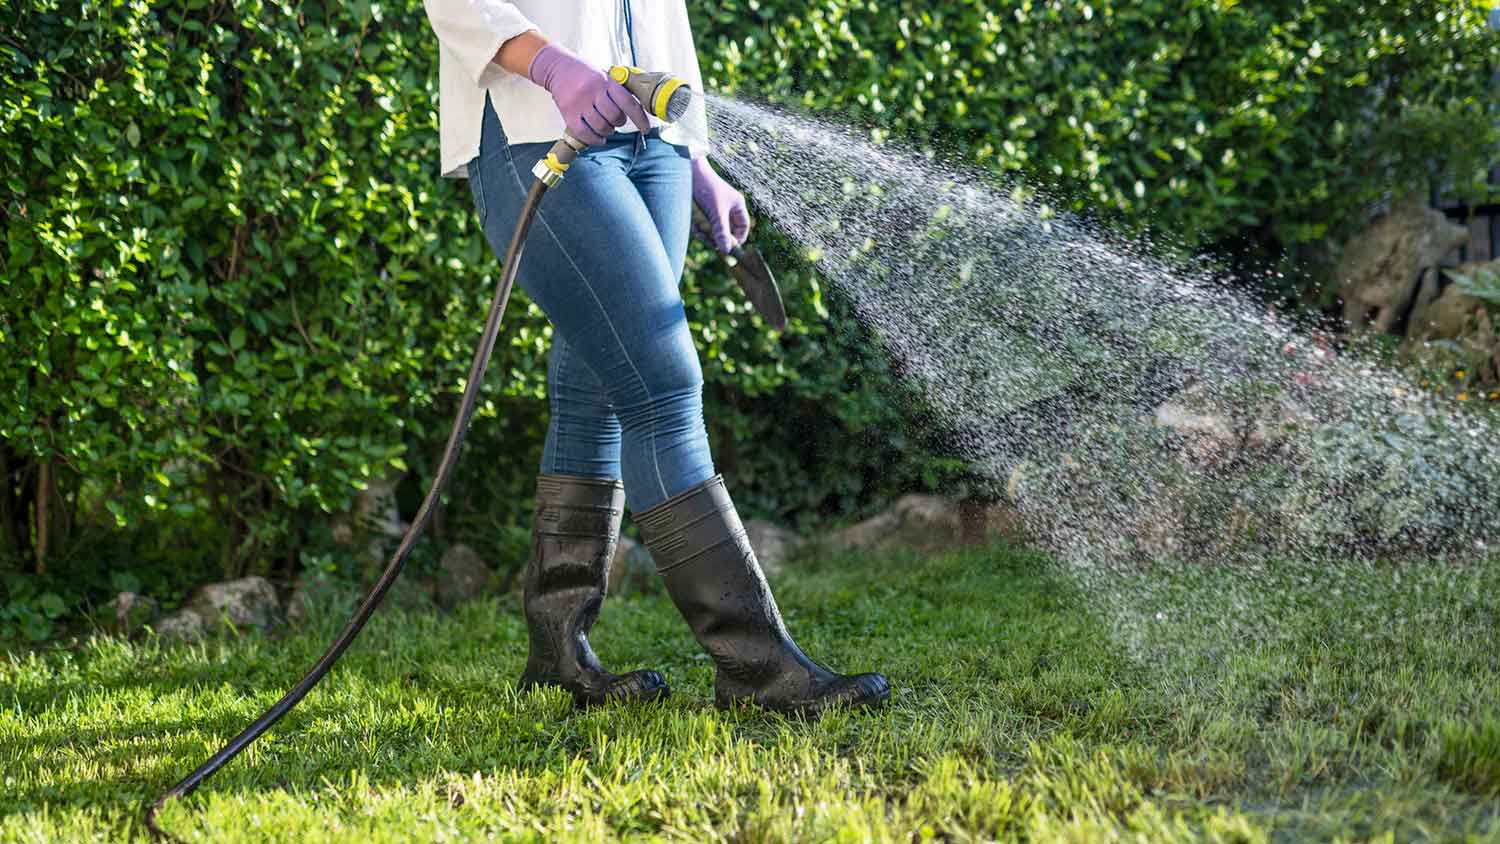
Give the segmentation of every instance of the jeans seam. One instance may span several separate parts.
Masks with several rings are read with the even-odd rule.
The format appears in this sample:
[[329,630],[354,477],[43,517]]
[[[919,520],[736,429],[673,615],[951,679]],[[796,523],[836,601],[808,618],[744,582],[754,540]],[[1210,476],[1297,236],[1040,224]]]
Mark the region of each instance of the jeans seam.
[[562,474],[568,474],[567,470],[570,465],[566,449],[565,427],[560,405],[559,387],[565,381],[564,372],[569,348],[559,335],[554,333],[557,341],[562,344],[550,391],[552,399],[550,403],[553,423],[555,425],[554,462]]
[[[584,286],[599,309],[624,359],[630,367],[648,402],[652,401],[652,396],[643,376],[628,352],[627,348],[621,339],[606,308],[602,304],[587,277],[581,270],[548,222],[542,211],[539,207],[536,211],[536,220],[548,234]],[[656,446],[657,432],[657,421],[654,414],[650,414],[650,441],[653,466],[662,496],[669,497],[661,470]],[[507,161],[517,187],[523,194],[527,191],[520,178],[518,170],[507,146],[506,151]]]
[[468,168],[468,176],[471,183],[473,198],[476,204],[476,208],[481,227],[485,224],[487,215],[487,198],[484,192],[482,174],[483,170],[482,161],[477,155],[470,162],[472,166]]

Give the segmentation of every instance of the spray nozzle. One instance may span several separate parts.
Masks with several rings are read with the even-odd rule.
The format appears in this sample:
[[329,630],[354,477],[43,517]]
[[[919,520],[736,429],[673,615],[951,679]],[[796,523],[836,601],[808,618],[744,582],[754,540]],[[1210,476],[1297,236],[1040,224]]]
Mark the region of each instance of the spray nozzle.
[[[683,80],[670,72],[647,72],[639,68],[620,65],[610,69],[609,76],[637,98],[648,113],[667,123],[675,123],[687,113],[692,103],[693,89]],[[533,175],[551,187],[560,182],[571,164],[587,145],[566,133],[533,169]]]
[[647,72],[635,67],[615,66],[610,71],[611,78],[622,85],[643,104],[649,113],[668,123],[674,123],[685,115],[692,102],[692,89],[680,78],[668,72]]

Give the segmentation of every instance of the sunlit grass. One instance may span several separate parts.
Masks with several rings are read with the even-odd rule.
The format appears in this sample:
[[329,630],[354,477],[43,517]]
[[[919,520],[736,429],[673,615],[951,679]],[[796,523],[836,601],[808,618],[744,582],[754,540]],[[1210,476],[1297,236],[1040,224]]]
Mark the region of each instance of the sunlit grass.
[[[667,705],[573,710],[561,694],[517,694],[513,684],[525,657],[524,629],[514,597],[473,602],[451,615],[382,613],[330,678],[271,734],[191,798],[164,811],[161,824],[185,841],[615,840],[847,841],[1308,840],[1500,840],[1496,598],[1483,594],[1426,595],[1466,610],[1470,623],[1377,642],[1340,640],[1331,618],[1315,613],[1296,621],[1306,632],[1229,655],[1212,677],[1171,677],[1123,655],[1088,599],[1036,555],[994,549],[928,558],[897,554],[809,563],[776,583],[790,626],[809,652],[843,669],[883,669],[897,687],[891,707],[879,713],[835,713],[814,723],[707,706],[713,674],[665,597],[653,593],[610,601],[593,639],[609,665],[662,668],[678,691]],[[0,842],[141,839],[140,806],[184,774],[286,689],[343,621],[331,616],[283,638],[247,637],[192,646],[96,639],[76,652],[14,657],[0,672]]]

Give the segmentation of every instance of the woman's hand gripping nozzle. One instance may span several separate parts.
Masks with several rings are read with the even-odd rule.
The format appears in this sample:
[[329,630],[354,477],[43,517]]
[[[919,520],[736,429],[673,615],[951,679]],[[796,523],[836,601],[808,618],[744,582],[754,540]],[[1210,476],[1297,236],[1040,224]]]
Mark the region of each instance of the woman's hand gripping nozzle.
[[[668,72],[648,72],[629,66],[614,66],[605,75],[606,84],[602,94],[608,102],[588,106],[576,120],[568,114],[578,106],[564,105],[555,92],[568,127],[564,135],[533,169],[533,175],[550,188],[562,181],[568,169],[584,149],[601,143],[628,118],[643,132],[649,131],[646,114],[668,124],[676,123],[689,111],[693,96],[692,88],[680,78]],[[548,46],[538,56],[531,72],[536,82],[537,64],[547,58]],[[599,131],[611,122],[614,126],[607,132]],[[610,107],[619,107],[621,116],[610,111]],[[620,106],[621,99],[630,100],[629,106]],[[622,119],[617,123],[613,122],[616,115]],[[621,98],[620,90],[629,96]]]

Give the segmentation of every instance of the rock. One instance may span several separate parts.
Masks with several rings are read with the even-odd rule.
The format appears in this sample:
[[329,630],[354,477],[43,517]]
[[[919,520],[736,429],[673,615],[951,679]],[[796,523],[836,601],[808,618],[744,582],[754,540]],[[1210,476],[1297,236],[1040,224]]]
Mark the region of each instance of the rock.
[[388,562],[388,555],[410,525],[400,520],[396,497],[396,489],[403,477],[400,473],[394,473],[385,478],[371,482],[357,494],[349,512],[334,517],[330,528],[334,540],[343,544],[352,544],[358,539],[368,537],[368,542],[365,549],[368,563],[374,572],[380,572]]
[[[1460,368],[1468,371],[1467,380],[1470,385],[1493,384],[1500,380],[1500,326],[1485,303],[1456,281],[1440,289],[1437,281],[1429,280],[1419,295],[1408,324],[1408,338],[1404,347],[1404,357],[1425,369],[1440,370]],[[1487,287],[1500,271],[1500,260],[1489,262],[1470,262],[1445,271],[1449,276],[1463,276]]]
[[981,545],[997,539],[1013,542],[1024,542],[1027,537],[1025,526],[1017,509],[1008,502],[989,502],[978,499],[964,499],[959,502],[961,529],[960,542],[965,545]]
[[927,551],[956,546],[962,538],[961,520],[957,503],[938,495],[910,494],[901,497],[885,512],[837,532],[826,540],[833,548],[843,550],[863,550],[893,547],[909,547]]
[[1242,441],[1229,407],[1211,395],[1203,384],[1198,384],[1184,390],[1159,406],[1153,419],[1155,425],[1169,429],[1183,439],[1182,455],[1193,465],[1207,466],[1231,457],[1241,448],[1262,451],[1275,448],[1284,443],[1293,429],[1315,425],[1317,420],[1307,411],[1285,397],[1278,397],[1274,403],[1247,409],[1253,412],[1253,424]]
[[110,632],[117,635],[128,636],[133,635],[157,618],[160,608],[158,602],[151,598],[132,592],[121,592],[107,605],[108,611],[107,625]]
[[264,577],[252,576],[235,580],[204,586],[190,599],[185,608],[199,616],[206,626],[211,627],[224,624],[239,630],[250,629],[269,630],[281,622],[282,612],[275,590]]
[[151,626],[158,636],[169,639],[194,640],[202,637],[206,631],[203,621],[199,615],[189,609],[182,609],[157,621]]
[[301,624],[309,619],[312,607],[310,605],[314,599],[307,588],[299,584],[293,590],[286,602],[286,619],[291,624]]
[[610,594],[619,594],[623,591],[639,591],[652,589],[657,579],[655,562],[648,550],[640,543],[630,537],[620,535],[614,555],[611,561],[608,576],[608,590]]
[[[1488,334],[1493,333],[1491,322],[1482,302],[1459,284],[1450,283],[1438,293],[1436,281],[1425,286],[1413,310],[1408,327],[1408,336],[1417,341],[1444,339],[1456,339],[1477,333]],[[1500,260],[1490,262],[1471,262],[1445,271],[1450,275],[1460,275],[1473,279],[1481,273],[1500,273]]]
[[768,574],[775,573],[806,541],[794,531],[765,520],[751,519],[744,524],[749,541],[763,570]]
[[[430,578],[422,576],[420,572],[407,567],[392,585],[385,598],[385,603],[395,609],[408,610],[430,609],[436,599],[436,583]],[[373,579],[364,589],[373,588]]]
[[1234,448],[1236,439],[1233,428],[1228,417],[1220,408],[1195,402],[1193,396],[1183,395],[1169,400],[1158,407],[1154,420],[1157,426],[1166,428],[1183,437],[1186,443],[1185,450],[1199,462],[1212,462]]
[[1369,329],[1379,332],[1390,332],[1430,273],[1434,274],[1443,257],[1468,240],[1468,230],[1464,227],[1450,222],[1442,212],[1430,208],[1418,192],[1397,201],[1384,216],[1346,243],[1335,267],[1335,281],[1340,287],[1344,305],[1344,318],[1352,330]]
[[309,576],[305,574],[298,579],[285,603],[286,618],[289,623],[299,624],[312,618],[314,613],[326,613],[331,610],[337,613],[345,613],[359,602],[363,596],[346,583],[338,581],[319,573]]
[[440,561],[440,571],[435,590],[437,603],[443,608],[450,610],[462,603],[481,594],[490,581],[492,572],[484,560],[468,545],[456,544],[447,549]]

